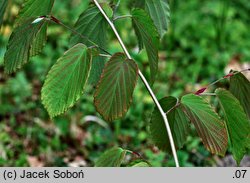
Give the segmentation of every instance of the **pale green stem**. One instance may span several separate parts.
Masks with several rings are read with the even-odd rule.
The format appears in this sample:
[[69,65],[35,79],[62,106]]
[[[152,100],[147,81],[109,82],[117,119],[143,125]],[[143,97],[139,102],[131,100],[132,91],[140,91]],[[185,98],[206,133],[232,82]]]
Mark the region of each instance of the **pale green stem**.
[[103,54],[99,54],[99,56],[104,57],[111,58],[111,55]]
[[[144,76],[140,70],[139,71],[139,75],[141,79],[146,87],[154,102],[160,112],[161,115],[164,121],[168,135],[172,151],[176,166],[177,167],[179,167],[179,163],[176,150],[175,148],[175,144],[173,138],[173,137],[168,120],[166,115],[160,104],[157,99],[149,84]],[[100,5],[97,0],[93,0],[96,5],[107,21],[111,27],[117,38],[120,44],[128,59],[132,59],[132,58],[129,53],[120,36],[114,25],[110,19],[108,17]]]
[[216,94],[214,93],[201,93],[200,96],[216,96]]
[[113,19],[113,22],[120,19],[131,18],[133,16],[131,15],[125,15],[121,16],[118,16]]

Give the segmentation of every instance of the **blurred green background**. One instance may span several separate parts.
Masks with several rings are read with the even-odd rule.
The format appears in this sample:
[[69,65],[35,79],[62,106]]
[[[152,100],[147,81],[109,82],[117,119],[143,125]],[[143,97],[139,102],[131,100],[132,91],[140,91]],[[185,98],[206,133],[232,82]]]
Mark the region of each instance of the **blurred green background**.
[[[40,100],[40,92],[47,73],[56,60],[68,49],[70,32],[55,24],[50,24],[48,32],[48,41],[42,53],[31,60],[23,69],[12,75],[5,75],[3,71],[3,59],[9,37],[16,17],[23,0],[11,0],[6,12],[3,25],[0,34],[0,166],[93,166],[97,158],[106,150],[116,145],[139,153],[154,166],[175,166],[172,156],[157,149],[152,143],[147,126],[154,104],[140,80],[134,94],[133,104],[125,118],[111,123],[105,123],[97,113],[93,104],[93,86],[89,86],[84,94],[77,104],[63,115],[52,120],[49,117]],[[161,45],[159,65],[159,74],[153,89],[159,99],[165,96],[171,95],[179,97],[186,93],[195,92],[203,86],[227,74],[230,69],[239,70],[249,68],[250,54],[250,5],[249,0],[192,0],[188,1],[176,0],[170,0],[171,20],[169,31],[164,37]],[[193,129],[184,147],[178,151],[181,166],[236,166],[229,153],[223,158],[210,154],[203,146],[195,131]],[[72,28],[78,17],[88,6],[89,0],[78,0],[64,1],[56,0],[53,11],[54,16],[61,20]],[[137,41],[129,19],[122,19],[115,23],[123,39],[139,66],[148,77],[149,69],[145,50],[138,54],[136,45]],[[109,52],[114,53],[122,50],[111,31],[109,31]],[[119,15],[130,14],[132,0],[122,0],[118,11]],[[250,166],[249,156],[242,161],[242,166]],[[227,87],[226,81],[216,85],[222,87]],[[130,161],[136,157],[128,156],[126,161]],[[217,106],[216,101],[211,101]]]

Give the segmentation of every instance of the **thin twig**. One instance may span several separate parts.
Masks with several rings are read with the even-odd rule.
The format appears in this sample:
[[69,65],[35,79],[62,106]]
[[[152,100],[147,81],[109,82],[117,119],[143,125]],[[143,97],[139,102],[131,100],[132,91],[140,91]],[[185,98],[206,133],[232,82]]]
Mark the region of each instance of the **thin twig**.
[[69,30],[74,34],[79,36],[80,37],[84,40],[89,42],[90,43],[94,46],[101,50],[102,51],[109,55],[113,55],[106,50],[91,40],[85,36],[81,34],[74,29],[68,26],[58,19],[53,16],[52,15],[50,20],[58,24],[59,25],[60,25]]
[[177,97],[177,101],[175,106],[174,106],[166,112],[166,116],[167,115],[173,110],[180,106],[181,103],[180,102],[178,98]]
[[238,74],[241,73],[245,72],[250,71],[250,68],[246,69],[244,69],[240,71],[238,71],[234,73],[230,73],[227,75],[213,82],[207,86],[207,88],[211,87],[211,86],[216,84],[222,80],[229,78]]
[[[168,120],[166,115],[158,101],[155,95],[147,81],[141,71],[139,69],[139,75],[141,79],[146,87],[154,102],[159,110],[164,121],[170,142],[171,147],[173,155],[175,161],[176,167],[179,167],[179,163],[175,146],[172,134]],[[108,17],[100,5],[97,0],[93,0],[96,5],[107,21],[111,27],[117,38],[120,44],[128,59],[132,59],[132,58],[129,53],[122,40],[114,25]]]
[[131,15],[125,15],[121,16],[118,16],[113,19],[113,23],[114,22],[117,20],[127,18],[131,18],[133,16]]
[[124,150],[127,152],[138,157],[142,160],[146,162],[149,166],[152,166],[149,161],[146,160],[140,153],[129,150]]
[[225,79],[227,79],[240,73],[246,72],[250,71],[250,68],[246,69],[244,69],[236,72],[232,72],[215,81],[207,85],[206,87],[202,88],[195,92],[196,95],[202,95],[207,89],[221,81]]
[[111,57],[111,55],[101,54],[99,54],[99,56],[104,57],[112,58]]
[[114,18],[118,9],[118,8],[120,4],[120,0],[118,0],[118,1],[115,6],[113,12],[112,20],[114,20]]
[[201,93],[200,96],[216,96],[216,94],[214,93]]

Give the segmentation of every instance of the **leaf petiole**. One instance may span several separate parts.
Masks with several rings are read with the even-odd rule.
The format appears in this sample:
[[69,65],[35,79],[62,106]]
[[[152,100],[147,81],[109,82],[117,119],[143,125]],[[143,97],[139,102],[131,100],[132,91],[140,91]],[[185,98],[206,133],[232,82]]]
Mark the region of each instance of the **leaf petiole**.
[[123,16],[118,16],[114,18],[113,17],[113,22],[117,21],[116,20],[128,18],[132,18],[132,15],[121,15]]
[[214,93],[201,93],[200,96],[216,96],[216,94]]
[[248,69],[244,69],[240,71],[234,72],[230,72],[230,73],[215,81],[206,86],[207,87],[202,88],[195,92],[196,95],[201,95],[205,96],[210,94],[211,97],[211,93],[204,93],[207,89],[216,84],[225,79],[227,79],[240,73],[246,72],[250,71],[250,68],[246,68]]
[[103,54],[99,54],[99,56],[104,57],[111,58],[111,55]]
[[72,32],[73,34],[77,35],[83,39],[86,40],[91,43],[91,44],[105,53],[111,56],[113,55],[106,50],[91,40],[85,36],[81,34],[72,28],[68,26],[62,22],[58,19],[53,16],[50,17],[52,18],[48,19],[58,24],[59,25],[60,25]]

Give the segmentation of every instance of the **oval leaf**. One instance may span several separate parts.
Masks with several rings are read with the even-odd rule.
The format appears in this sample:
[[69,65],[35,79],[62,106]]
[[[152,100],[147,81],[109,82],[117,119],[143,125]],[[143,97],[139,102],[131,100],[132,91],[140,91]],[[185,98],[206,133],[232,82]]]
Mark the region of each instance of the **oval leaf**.
[[201,138],[203,143],[208,150],[212,153],[223,155],[225,154],[227,147],[228,141],[225,124],[224,123],[220,118],[218,115],[204,99],[199,96],[193,94],[189,94],[184,96],[183,95],[181,102],[185,109],[185,110],[191,121],[194,125],[198,133]]
[[[80,16],[75,25],[75,30],[81,34],[85,37],[92,41],[103,48],[107,48],[107,32],[108,24],[107,22],[97,7],[90,7],[90,8],[84,11]],[[94,58],[93,59],[93,63],[92,69],[90,75],[90,83],[95,84],[99,81],[100,77],[101,74],[105,64],[104,59],[103,57],[96,57]],[[71,38],[71,44],[75,44],[80,43],[86,44],[88,46],[93,46],[92,42],[91,44],[87,39],[84,39],[78,35],[73,34]]]
[[43,20],[35,24],[31,23],[40,16],[49,15],[51,12],[54,2],[54,0],[28,0],[24,3],[23,7],[20,11],[17,19],[15,23],[15,28],[9,40],[7,50],[5,54],[4,62],[5,68],[5,72],[9,74],[10,73],[14,72],[28,62],[30,57],[34,56],[41,52],[44,46],[46,41],[47,27],[47,21]]
[[247,114],[249,120],[250,118],[250,83],[248,79],[241,73],[240,73],[233,75],[230,79],[230,89],[229,89],[232,94],[239,100],[245,111]]
[[[15,23],[15,25],[16,27],[21,25],[21,24],[25,23],[27,19],[36,19],[36,18],[41,16],[50,15],[54,4],[54,0],[45,0],[47,1],[41,0],[25,0],[27,1],[23,4],[23,8],[20,11],[18,15],[18,17]],[[32,46],[31,44],[30,57],[31,57],[36,55],[41,52],[44,46],[45,46],[47,35],[47,25],[42,27],[34,40]]]
[[144,10],[140,9],[134,9],[132,12],[132,20],[136,35],[137,35],[139,43],[139,48],[142,49],[144,44],[145,46],[149,61],[151,76],[151,82],[152,84],[155,80],[158,70],[158,55],[159,39],[159,35],[155,26],[152,20],[148,14]]
[[238,165],[239,165],[249,145],[250,131],[250,125],[246,115],[239,101],[228,91],[224,89],[216,89],[216,94],[219,100],[224,116],[226,122],[229,139],[231,146],[234,159],[237,161]]
[[[159,102],[163,109],[166,114],[171,108],[172,110],[167,114],[167,119],[168,117],[170,127],[172,132],[176,148],[181,148],[185,142],[189,131],[189,121],[186,116],[184,112],[179,107],[172,109],[177,103],[177,99],[174,97],[168,97],[161,99]],[[171,148],[165,124],[159,111],[157,107],[156,106],[152,114],[149,128],[150,130],[151,136],[156,146],[158,146],[160,149],[171,153]]]
[[120,167],[122,162],[124,159],[126,154],[126,150],[125,150],[121,148],[113,148],[109,150],[104,153],[97,161],[95,165],[95,167]]
[[91,52],[86,46],[80,43],[76,45],[67,51],[55,64],[51,69],[48,74],[45,81],[44,85],[42,89],[42,102],[48,111],[50,116],[53,117],[58,115],[66,111],[70,107],[72,107],[82,94],[89,75],[92,61]]
[[116,119],[124,116],[128,110],[131,103],[132,99],[133,92],[137,81],[138,75],[138,68],[135,62],[126,58],[126,56],[122,53],[117,53],[111,57],[111,58],[107,63],[105,67],[98,85],[94,97],[94,101],[97,111],[102,115],[104,119],[108,121],[112,121]]
[[[5,54],[4,59],[5,72],[9,74],[16,71],[17,69],[21,68],[24,64],[28,62],[30,56],[34,56],[36,54],[41,50],[44,45],[44,30],[47,26],[47,22],[43,20],[43,21],[40,22],[36,24],[31,24],[31,20],[18,27],[14,29],[13,33],[11,35],[8,43],[7,50]],[[46,31],[45,33],[45,40],[46,38]],[[42,35],[39,34],[42,33]]]
[[158,31],[162,38],[166,32],[168,28],[170,17],[170,10],[168,2],[168,0],[146,0],[145,5],[146,5],[146,9],[149,14],[153,20],[156,27],[157,27]]

